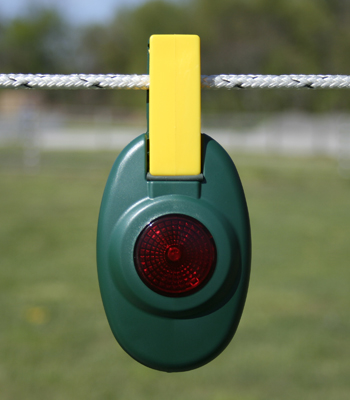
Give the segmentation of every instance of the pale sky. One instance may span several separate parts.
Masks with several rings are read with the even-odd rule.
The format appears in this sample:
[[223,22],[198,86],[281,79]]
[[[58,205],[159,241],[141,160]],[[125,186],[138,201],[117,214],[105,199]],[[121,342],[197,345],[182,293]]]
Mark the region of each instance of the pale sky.
[[134,6],[145,2],[148,0],[0,0],[0,18],[13,18],[24,12],[31,4],[35,4],[54,7],[62,13],[70,22],[80,24],[95,22],[108,22],[114,15],[117,9],[123,6]]

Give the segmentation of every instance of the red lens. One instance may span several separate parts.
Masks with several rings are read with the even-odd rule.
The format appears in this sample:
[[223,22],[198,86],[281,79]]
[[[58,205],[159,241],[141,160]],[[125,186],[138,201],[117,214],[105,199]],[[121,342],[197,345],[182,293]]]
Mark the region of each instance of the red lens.
[[140,277],[149,288],[163,295],[173,297],[189,295],[200,289],[207,283],[213,272],[216,264],[216,248],[212,236],[205,226],[195,219],[184,215],[172,214],[158,218],[147,225],[138,238],[135,246],[134,257],[136,269]]

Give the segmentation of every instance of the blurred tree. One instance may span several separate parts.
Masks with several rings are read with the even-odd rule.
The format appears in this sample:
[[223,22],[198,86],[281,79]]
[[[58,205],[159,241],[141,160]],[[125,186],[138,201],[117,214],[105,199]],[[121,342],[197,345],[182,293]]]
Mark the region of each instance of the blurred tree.
[[[118,12],[111,24],[104,26],[89,26],[81,32],[81,42],[80,52],[83,56],[82,60],[81,71],[89,73],[102,73],[147,74],[147,45],[150,35],[158,33],[168,34],[181,33],[195,33],[191,25],[191,21],[184,5],[179,5],[159,0],[155,0],[146,3],[136,8],[124,8]],[[114,92],[110,97],[116,105],[132,106],[145,109],[145,96],[127,92],[118,93]]]
[[79,58],[78,62],[79,66],[79,71],[86,73],[127,73],[127,62],[130,57],[127,46],[125,44],[125,30],[121,24],[105,26],[97,25],[87,26],[80,34],[80,45],[78,50],[79,54]]
[[[348,63],[350,40],[350,3],[342,0],[292,0],[287,2],[282,0],[203,0],[193,0],[196,18],[196,31],[200,34],[202,41],[202,70],[207,74],[223,73],[284,74],[296,73],[303,74],[330,74],[349,73]],[[268,107],[269,109],[296,108],[312,111],[323,110],[331,105],[341,108],[350,107],[349,96],[344,92],[331,93],[327,91],[318,91],[318,96],[312,96],[296,91],[283,96],[282,91],[274,90],[268,92],[254,91],[255,102],[249,102],[250,95],[241,96],[225,93],[216,96],[216,108],[234,107],[240,109],[260,109]]]
[[[145,73],[147,70],[147,58],[145,57],[149,38],[152,34],[191,34],[196,33],[194,27],[192,26],[191,19],[185,4],[176,4],[164,1],[156,0],[144,4],[130,13],[120,14],[120,18],[124,18],[127,22],[126,24],[128,43],[128,48],[131,53],[130,61],[127,67],[131,73]],[[125,17],[129,14],[129,19]],[[119,17],[115,22],[118,23]]]
[[81,49],[88,61],[85,65],[85,69],[89,68],[89,71],[100,72],[115,72],[129,74],[137,73],[142,74],[147,72],[147,45],[149,37],[153,34],[162,33],[162,34],[189,33],[194,33],[185,6],[158,0],[150,1],[136,8],[125,8],[119,11],[112,23],[107,26],[96,26],[88,27],[82,34],[81,39],[82,47]]
[[3,26],[2,33],[0,40],[0,69],[2,73],[47,73],[64,72],[70,64],[67,59],[67,50],[71,42],[68,40],[66,25],[63,19],[57,12],[53,10],[33,8],[24,16],[13,20]]
[[[196,0],[174,2],[163,0],[151,0],[137,7],[129,7],[118,11],[111,23],[104,25],[93,25],[78,29],[68,26],[56,11],[37,9],[20,18],[0,25],[0,72],[63,73],[147,73],[147,41],[152,34],[196,33],[201,37],[202,55],[202,74],[232,73],[237,74],[287,74],[291,73],[318,74],[349,74],[350,56],[350,2],[343,0]],[[225,91],[209,92],[203,91],[203,107],[207,110],[279,110],[289,108],[297,108],[310,111],[320,111],[328,109],[344,110],[350,108],[350,98],[346,91],[319,91],[315,94],[308,94],[304,91],[251,91],[247,90],[245,94]],[[144,107],[144,98],[139,95],[123,91],[102,96],[105,102],[113,102],[118,105]],[[100,101],[101,96],[92,91],[81,100]]]

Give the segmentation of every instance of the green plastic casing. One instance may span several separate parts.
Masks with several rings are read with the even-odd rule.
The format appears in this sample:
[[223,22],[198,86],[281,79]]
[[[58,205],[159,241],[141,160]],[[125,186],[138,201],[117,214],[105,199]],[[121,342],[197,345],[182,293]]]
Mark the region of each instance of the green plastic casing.
[[[251,242],[249,218],[245,197],[239,176],[232,160],[223,148],[209,136],[202,134],[202,175],[190,178],[161,178],[148,176],[148,144],[147,133],[132,141],[120,154],[115,162],[108,179],[102,201],[99,218],[97,240],[97,258],[99,282],[105,311],[113,334],[123,349],[138,362],[155,369],[170,372],[191,370],[207,363],[221,353],[231,340],[240,321],[248,289],[251,258]],[[143,229],[153,220],[165,214],[183,214],[196,219],[206,226],[213,237],[217,252],[217,261],[213,275],[204,287],[193,294],[182,297],[167,297],[153,291],[142,282],[135,268],[134,259],[135,242]]]

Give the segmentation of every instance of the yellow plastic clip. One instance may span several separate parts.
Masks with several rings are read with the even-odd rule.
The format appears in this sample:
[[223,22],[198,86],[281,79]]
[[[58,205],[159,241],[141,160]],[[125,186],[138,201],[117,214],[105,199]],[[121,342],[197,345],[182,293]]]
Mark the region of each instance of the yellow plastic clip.
[[201,131],[200,110],[201,106],[200,97],[201,93],[200,72],[200,38],[196,35],[153,35],[150,39],[149,73],[150,77],[149,104],[149,173],[158,176],[176,176],[197,175],[201,173]]

